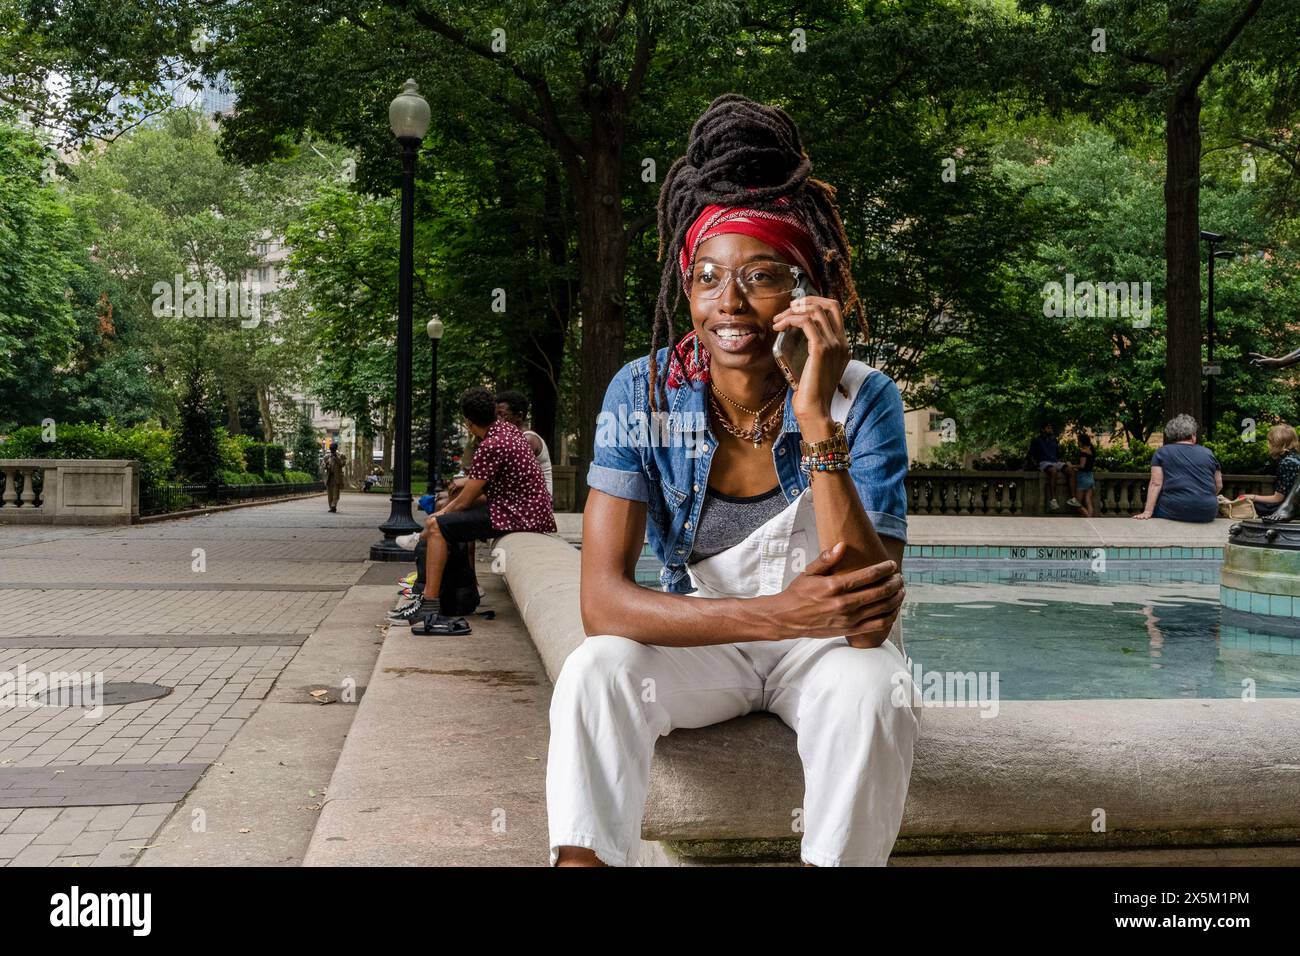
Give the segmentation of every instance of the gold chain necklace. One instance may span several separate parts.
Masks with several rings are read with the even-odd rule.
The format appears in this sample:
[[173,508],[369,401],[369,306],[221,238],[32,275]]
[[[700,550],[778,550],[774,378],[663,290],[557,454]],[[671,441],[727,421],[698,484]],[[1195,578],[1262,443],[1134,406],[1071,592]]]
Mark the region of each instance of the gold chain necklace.
[[[713,407],[721,425],[726,431],[736,437],[752,441],[756,450],[761,446],[763,436],[782,416],[784,409],[783,403],[764,423],[761,418],[763,412],[778,398],[784,395],[785,389],[780,389],[758,410],[749,409],[731,399],[719,390],[716,385],[711,383],[712,399]],[[754,416],[753,426],[748,430],[738,428],[732,424],[722,407],[717,402],[718,396],[745,414]]]

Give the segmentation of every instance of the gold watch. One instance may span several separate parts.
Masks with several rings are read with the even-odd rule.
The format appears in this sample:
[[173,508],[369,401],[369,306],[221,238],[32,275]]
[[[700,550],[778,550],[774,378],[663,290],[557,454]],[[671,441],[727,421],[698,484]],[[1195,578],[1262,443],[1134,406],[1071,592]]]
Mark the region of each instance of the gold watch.
[[802,456],[811,456],[837,452],[845,454],[849,453],[849,449],[843,423],[835,420],[833,434],[828,438],[809,443],[801,440],[800,445]]

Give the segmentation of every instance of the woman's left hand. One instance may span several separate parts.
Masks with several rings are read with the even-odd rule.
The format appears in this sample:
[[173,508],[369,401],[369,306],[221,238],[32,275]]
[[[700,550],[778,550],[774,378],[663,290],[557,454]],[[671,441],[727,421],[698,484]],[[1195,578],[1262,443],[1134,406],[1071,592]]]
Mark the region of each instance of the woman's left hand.
[[773,323],[773,330],[778,333],[792,327],[801,329],[808,339],[809,356],[800,377],[800,382],[791,402],[794,413],[800,423],[815,423],[829,419],[831,402],[850,358],[850,351],[839,301],[830,298],[810,295],[793,300],[790,307],[776,316]]

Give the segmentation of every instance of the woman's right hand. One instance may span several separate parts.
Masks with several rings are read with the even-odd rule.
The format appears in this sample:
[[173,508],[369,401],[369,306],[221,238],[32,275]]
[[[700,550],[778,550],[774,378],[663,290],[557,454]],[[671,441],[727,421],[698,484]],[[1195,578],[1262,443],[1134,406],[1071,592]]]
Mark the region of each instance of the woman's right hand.
[[854,646],[876,646],[886,638],[904,598],[904,580],[894,561],[889,560],[850,571],[833,571],[846,550],[842,541],[819,555],[779,594],[770,597],[774,627],[773,639],[796,637],[834,637],[849,635],[859,639]]

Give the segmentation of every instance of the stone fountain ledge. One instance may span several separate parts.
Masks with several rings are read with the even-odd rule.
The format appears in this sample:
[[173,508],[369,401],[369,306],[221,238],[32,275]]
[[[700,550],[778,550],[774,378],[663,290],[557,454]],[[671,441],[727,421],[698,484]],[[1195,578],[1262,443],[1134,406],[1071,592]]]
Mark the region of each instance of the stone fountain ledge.
[[[909,799],[893,862],[1300,863],[1300,700],[1161,700],[1001,701],[997,718],[981,718],[979,709],[927,708],[922,713]],[[772,714],[753,714],[705,728],[676,731],[658,741],[643,826],[643,861],[658,866],[791,860],[797,850],[790,828],[792,809],[802,805],[803,780],[793,732]],[[551,680],[584,636],[579,613],[579,552],[564,539],[578,515],[561,515],[560,535],[512,534],[499,540],[506,583]],[[1104,543],[1197,546],[1226,538],[1228,519],[1209,526],[1117,519],[1079,520],[1073,533]],[[937,540],[940,534],[988,543],[990,531],[1025,544],[1032,533],[1062,544],[1060,519],[913,518],[912,541]],[[1106,832],[1092,832],[1097,809],[1105,810]]]

